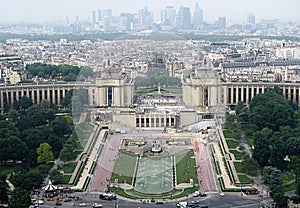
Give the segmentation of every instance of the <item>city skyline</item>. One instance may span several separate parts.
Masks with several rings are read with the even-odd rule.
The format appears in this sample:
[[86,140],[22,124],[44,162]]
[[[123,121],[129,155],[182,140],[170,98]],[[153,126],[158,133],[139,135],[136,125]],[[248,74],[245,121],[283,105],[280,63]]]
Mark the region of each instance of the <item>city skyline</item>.
[[[17,23],[22,21],[32,23],[43,23],[55,20],[64,20],[67,16],[69,20],[74,20],[76,16],[79,16],[81,20],[91,21],[91,11],[99,9],[112,9],[113,15],[117,16],[122,12],[137,13],[141,8],[148,7],[154,14],[155,21],[159,21],[161,10],[168,6],[174,6],[178,12],[180,6],[190,7],[192,15],[194,13],[197,0],[172,0],[174,1],[167,0],[163,1],[153,0],[150,2],[145,0],[141,0],[137,2],[131,1],[126,1],[126,5],[122,0],[104,1],[89,0],[83,4],[82,1],[76,0],[71,1],[69,0],[61,1],[55,0],[44,2],[46,1],[32,0],[23,1],[17,0],[6,1],[1,2],[0,15],[0,23]],[[296,0],[287,0],[274,3],[272,0],[260,1],[258,0],[246,1],[241,4],[241,1],[237,0],[230,0],[226,1],[218,0],[199,0],[199,5],[204,14],[204,21],[212,21],[216,20],[221,16],[226,16],[229,22],[236,22],[245,23],[247,20],[247,14],[252,13],[255,15],[257,20],[264,19],[277,19],[283,21],[300,21],[300,15],[297,10],[298,6],[300,6],[300,2]]]

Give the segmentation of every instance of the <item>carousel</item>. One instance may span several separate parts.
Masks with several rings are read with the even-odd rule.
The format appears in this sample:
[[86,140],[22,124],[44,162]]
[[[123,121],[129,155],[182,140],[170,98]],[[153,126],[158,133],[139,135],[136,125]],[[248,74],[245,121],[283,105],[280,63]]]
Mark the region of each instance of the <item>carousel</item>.
[[43,197],[44,196],[46,198],[51,198],[57,196],[59,191],[57,187],[58,186],[53,185],[51,181],[52,180],[49,180],[47,185],[41,189],[45,190],[44,191]]

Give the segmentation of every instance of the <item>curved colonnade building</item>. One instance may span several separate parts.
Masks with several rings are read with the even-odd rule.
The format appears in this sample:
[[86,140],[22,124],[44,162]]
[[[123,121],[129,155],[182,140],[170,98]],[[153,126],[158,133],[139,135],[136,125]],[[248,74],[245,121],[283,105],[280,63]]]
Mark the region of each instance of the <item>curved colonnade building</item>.
[[43,100],[47,100],[51,103],[61,106],[64,98],[69,90],[74,89],[86,89],[88,96],[88,101],[87,105],[101,111],[113,112],[113,121],[133,128],[153,128],[182,127],[193,124],[206,118],[218,118],[225,114],[226,107],[236,105],[240,100],[249,105],[250,100],[257,94],[263,93],[269,88],[277,86],[282,90],[283,94],[286,98],[300,104],[300,83],[293,82],[289,83],[283,82],[222,82],[219,73],[209,69],[198,69],[189,74],[184,80],[182,88],[182,97],[161,94],[155,95],[148,96],[149,103],[135,105],[136,99],[134,87],[134,80],[121,70],[112,72],[108,72],[94,82],[82,83],[78,82],[62,83],[9,85],[0,87],[0,106],[2,113],[6,104],[10,105],[19,100],[22,96],[26,96],[32,99],[33,103],[39,104]]

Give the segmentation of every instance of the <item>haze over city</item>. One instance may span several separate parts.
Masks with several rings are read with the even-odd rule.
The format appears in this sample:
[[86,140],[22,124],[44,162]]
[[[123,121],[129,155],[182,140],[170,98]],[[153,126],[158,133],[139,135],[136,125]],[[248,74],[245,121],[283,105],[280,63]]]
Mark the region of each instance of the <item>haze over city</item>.
[[[129,12],[134,13],[146,6],[154,13],[154,17],[156,21],[159,21],[160,11],[168,5],[172,5],[177,9],[181,6],[185,6],[190,7],[191,11],[194,11],[197,0],[166,0],[162,1],[156,0],[148,1],[144,0],[134,1],[133,0],[127,1],[116,0],[110,1],[103,1],[91,0],[87,1],[73,0],[66,0],[62,1],[56,0],[49,1],[31,0],[24,1],[18,0],[12,0],[8,1],[2,1],[0,9],[0,23],[17,23],[21,21],[32,23],[37,23],[58,20],[63,20],[67,17],[71,20],[78,16],[83,20],[91,20],[91,10],[112,8],[113,15],[118,15],[122,12]],[[300,4],[298,0],[275,1],[271,0],[259,1],[261,0],[248,0],[244,1],[236,0],[229,0],[225,1],[221,0],[200,0],[199,3],[204,12],[204,21],[212,21],[216,19],[220,16],[226,16],[229,22],[246,22],[246,14],[250,12],[256,15],[257,19],[276,19],[284,21],[296,21],[300,20],[300,15],[298,11]]]

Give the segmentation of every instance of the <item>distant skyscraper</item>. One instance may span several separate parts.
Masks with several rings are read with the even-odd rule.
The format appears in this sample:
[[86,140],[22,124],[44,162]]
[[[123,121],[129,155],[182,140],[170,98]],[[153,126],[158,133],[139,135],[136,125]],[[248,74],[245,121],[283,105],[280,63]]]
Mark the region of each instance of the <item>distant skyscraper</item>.
[[96,11],[92,11],[91,18],[92,25],[95,25],[96,23]]
[[103,12],[103,17],[106,16],[111,17],[112,15],[112,10],[110,9],[104,9]]
[[126,29],[126,31],[128,31],[132,29],[132,24],[134,23],[134,19],[133,14],[129,13],[121,13],[120,16],[120,25]]
[[99,8],[97,11],[97,18],[98,22],[102,21],[103,19],[103,15],[101,10]]
[[181,27],[179,28],[186,29],[190,29],[191,27],[191,15],[190,8],[188,7],[180,7],[179,14],[177,15],[181,17]]
[[104,32],[110,32],[111,30],[110,24],[111,20],[111,17],[109,16],[105,16],[103,17],[104,25]]
[[175,24],[176,13],[176,9],[172,6],[168,6],[163,10],[162,11],[161,16],[161,20],[164,24],[169,25],[170,25],[174,26]]
[[248,13],[247,16],[247,23],[249,24],[253,24],[254,26],[256,22],[255,18],[255,15],[252,13]]
[[227,17],[219,17],[218,20],[218,26],[221,28],[226,28],[226,23],[227,25],[226,18]]
[[142,8],[144,9],[139,10],[139,12],[140,24],[142,29],[146,29],[150,27],[153,21],[153,14],[150,12],[149,11],[147,7]]
[[197,28],[201,26],[202,24],[203,26],[203,11],[199,6],[199,2],[197,2],[196,5],[194,15],[194,28]]

